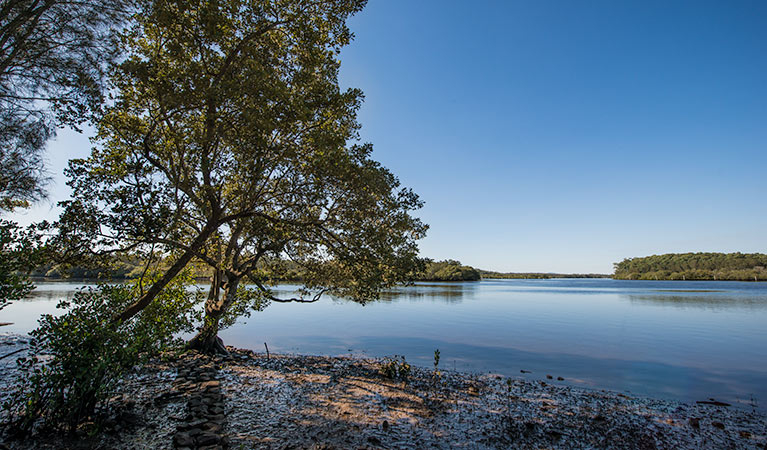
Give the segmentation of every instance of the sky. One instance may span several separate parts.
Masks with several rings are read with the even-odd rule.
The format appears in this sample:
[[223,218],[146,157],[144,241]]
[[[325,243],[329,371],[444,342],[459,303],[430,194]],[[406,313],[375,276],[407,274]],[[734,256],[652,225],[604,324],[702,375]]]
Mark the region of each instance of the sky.
[[[426,203],[416,214],[431,226],[428,235],[420,244],[422,255],[436,259],[453,259],[484,269],[519,272],[612,273],[612,264],[625,258],[672,252],[720,251],[767,252],[767,99],[767,1],[526,1],[370,0],[366,8],[348,22],[356,38],[341,54],[341,85],[363,89],[366,99],[359,113],[362,139],[375,145],[374,157],[390,169]],[[61,172],[68,158],[88,155],[88,130],[82,135],[63,130],[49,146],[48,160],[53,179],[50,200],[16,217],[22,223],[56,216],[55,202],[68,196]]]

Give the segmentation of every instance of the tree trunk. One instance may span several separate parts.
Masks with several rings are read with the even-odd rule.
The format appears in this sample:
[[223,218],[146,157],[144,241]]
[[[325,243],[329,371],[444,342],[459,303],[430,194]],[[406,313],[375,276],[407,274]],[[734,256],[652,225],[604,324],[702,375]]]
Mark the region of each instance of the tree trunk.
[[172,280],[177,275],[181,272],[194,257],[199,250],[216,229],[215,221],[211,220],[206,225],[200,233],[185,251],[163,275],[159,280],[155,282],[143,296],[137,301],[129,306],[121,313],[113,319],[113,323],[121,323],[127,321],[147,307]]
[[198,333],[188,344],[189,348],[197,350],[207,354],[228,354],[222,340],[217,336],[219,329],[219,323],[221,318],[230,306],[235,300],[240,278],[232,276],[221,271],[216,271],[214,278],[205,307],[205,313],[203,324]]

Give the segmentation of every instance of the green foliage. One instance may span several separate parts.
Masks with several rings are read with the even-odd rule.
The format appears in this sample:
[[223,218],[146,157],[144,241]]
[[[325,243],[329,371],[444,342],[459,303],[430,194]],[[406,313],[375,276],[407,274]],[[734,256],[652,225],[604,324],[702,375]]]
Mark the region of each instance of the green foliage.
[[436,349],[434,353],[434,364],[433,362],[434,368],[434,374],[435,378],[439,378],[441,375],[441,373],[439,369],[440,355],[440,350]]
[[[249,277],[267,297],[272,263],[288,258],[300,268],[302,283],[313,292],[330,292],[363,301],[376,298],[382,289],[404,281],[420,266],[417,243],[428,227],[410,214],[423,203],[388,170],[372,158],[372,145],[359,142],[358,112],[363,92],[339,86],[340,51],[353,38],[346,19],[363,8],[365,0],[292,1],[242,0],[188,1],[175,0],[151,3],[121,37],[126,59],[111,75],[115,102],[104,109],[97,126],[96,144],[89,158],[71,161],[67,172],[73,192],[58,225],[67,248],[117,252],[153,248],[177,256],[168,270],[169,274],[195,259],[213,267],[220,282],[213,287],[210,305],[211,322],[227,307],[238,281]],[[138,304],[152,302],[153,289]],[[214,296],[224,294],[224,303]]]
[[42,242],[38,227],[34,226],[23,229],[13,222],[0,220],[0,310],[11,302],[25,298],[35,287],[28,279],[27,274],[45,258],[45,248]]
[[619,263],[614,264],[615,269],[614,278],[619,279],[652,280],[731,280],[751,281],[767,280],[767,254],[747,254],[739,253],[691,253],[654,255],[646,257],[628,258]]
[[142,311],[140,315],[127,323],[117,323],[113,321],[116,314],[135,300],[139,289],[138,285],[101,286],[96,289],[81,290],[68,302],[61,302],[58,307],[67,311],[58,317],[43,315],[38,328],[31,332],[30,356],[17,360],[21,376],[11,398],[4,406],[9,412],[12,429],[21,433],[28,432],[41,423],[53,428],[73,432],[84,420],[98,420],[97,412],[100,407],[107,407],[106,401],[126,371],[175,343],[174,334],[192,330],[192,306],[197,300],[197,294],[186,290],[186,280],[182,278],[167,286],[160,295],[161,299]]
[[59,0],[3,0],[0,19],[0,209],[11,210],[18,207],[26,207],[45,196],[45,186],[48,178],[45,172],[43,152],[46,143],[55,133],[57,127],[63,125],[75,127],[84,122],[89,111],[100,108],[104,72],[115,55],[113,34],[126,15],[126,2],[122,0],[95,0],[84,2],[75,2]]
[[436,262],[429,260],[426,264],[424,271],[417,274],[416,279],[422,281],[476,281],[481,279],[480,271],[472,267],[462,265],[459,261],[451,260],[438,261]]
[[403,356],[394,355],[393,357],[385,357],[383,360],[379,369],[380,374],[385,377],[391,379],[398,379],[405,382],[409,379],[411,372],[411,366],[406,361],[405,357]]

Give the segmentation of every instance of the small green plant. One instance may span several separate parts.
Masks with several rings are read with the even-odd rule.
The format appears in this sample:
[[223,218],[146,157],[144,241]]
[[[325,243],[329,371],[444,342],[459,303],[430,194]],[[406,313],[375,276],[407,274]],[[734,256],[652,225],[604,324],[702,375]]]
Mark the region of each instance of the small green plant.
[[409,378],[411,373],[411,366],[406,361],[405,357],[403,356],[394,355],[393,357],[385,357],[381,365],[380,372],[382,376],[391,379],[399,379],[406,382]]
[[439,368],[440,354],[440,350],[436,349],[434,353],[434,374],[435,378],[439,378],[441,375]]
[[57,307],[67,311],[59,316],[45,315],[40,319],[38,328],[31,332],[30,356],[16,360],[21,375],[9,400],[3,405],[8,413],[10,429],[19,434],[26,434],[39,424],[73,433],[84,421],[98,422],[98,411],[105,405],[125,371],[178,342],[173,336],[181,331],[192,331],[190,312],[197,295],[186,290],[186,283],[179,281],[168,286],[155,301],[138,316],[126,323],[114,322],[116,315],[135,300],[138,287],[126,285],[113,286],[103,285],[95,289],[84,289],[75,294],[71,302],[63,301]]

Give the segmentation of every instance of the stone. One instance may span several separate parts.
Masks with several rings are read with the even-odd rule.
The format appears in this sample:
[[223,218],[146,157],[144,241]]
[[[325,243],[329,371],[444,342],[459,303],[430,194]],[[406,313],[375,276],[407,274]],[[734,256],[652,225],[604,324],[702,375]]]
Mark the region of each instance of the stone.
[[219,434],[222,430],[223,428],[221,424],[218,424],[214,422],[208,422],[204,424],[202,428],[207,431],[211,433],[214,433]]
[[195,443],[193,438],[187,433],[183,432],[177,432],[174,437],[174,443],[176,447],[193,447]]
[[216,444],[220,443],[221,437],[218,435],[213,433],[207,432],[202,433],[196,438],[198,446],[204,446]]
[[206,381],[201,384],[201,389],[207,389],[215,387],[220,387],[220,381],[216,380],[212,380],[210,381]]

